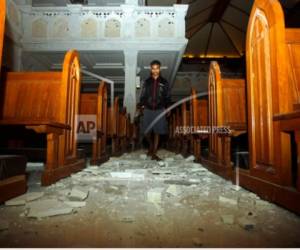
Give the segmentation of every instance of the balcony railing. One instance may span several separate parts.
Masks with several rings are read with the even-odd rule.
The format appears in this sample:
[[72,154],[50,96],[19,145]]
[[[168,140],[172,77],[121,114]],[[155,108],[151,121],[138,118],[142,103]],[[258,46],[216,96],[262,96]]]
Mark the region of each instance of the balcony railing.
[[96,41],[105,39],[140,40],[149,40],[158,39],[161,41],[165,39],[185,39],[185,18],[188,5],[174,5],[171,7],[150,7],[131,5],[123,5],[115,7],[104,7],[73,5],[68,5],[65,7],[35,7],[23,5],[16,5],[13,0],[8,0],[7,9],[8,26],[9,32],[14,38],[26,43],[47,41],[51,40],[76,41],[86,40],[91,41]]

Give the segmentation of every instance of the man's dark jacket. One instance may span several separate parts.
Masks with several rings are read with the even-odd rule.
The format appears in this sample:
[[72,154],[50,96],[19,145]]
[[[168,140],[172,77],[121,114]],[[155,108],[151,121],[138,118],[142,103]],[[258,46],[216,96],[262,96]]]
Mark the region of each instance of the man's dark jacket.
[[171,100],[169,90],[169,85],[167,81],[167,80],[160,76],[155,80],[153,77],[149,77],[144,83],[141,91],[140,100],[140,105],[153,110],[165,108],[170,105]]

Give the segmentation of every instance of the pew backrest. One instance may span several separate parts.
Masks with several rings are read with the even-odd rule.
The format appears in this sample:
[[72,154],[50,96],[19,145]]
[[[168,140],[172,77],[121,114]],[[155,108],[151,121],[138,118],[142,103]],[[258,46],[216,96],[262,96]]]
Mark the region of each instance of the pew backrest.
[[80,114],[93,115],[95,115],[97,112],[97,106],[98,94],[96,93],[81,93],[80,100]]
[[209,87],[208,85],[209,93],[209,109],[210,125],[215,126],[230,126],[231,129],[238,130],[246,130],[246,102],[245,79],[230,79],[222,78],[220,68],[217,62],[212,62],[210,66],[209,81]]
[[37,125],[51,125],[67,129],[60,138],[62,145],[66,145],[60,151],[61,155],[72,157],[76,157],[76,116],[79,111],[80,85],[80,69],[79,56],[76,51],[68,51],[64,60],[62,72],[10,72],[2,74],[0,106],[0,121],[2,124]]
[[208,103],[206,99],[197,99],[197,94],[195,89],[193,88],[192,87],[191,93],[190,110],[190,122],[192,126],[207,126],[208,124]]
[[103,132],[101,133],[106,135],[107,131],[107,119],[108,111],[107,107],[108,95],[107,85],[106,83],[102,81],[98,89],[97,104],[97,130]]
[[[73,126],[74,116],[78,114],[79,108],[80,74],[80,69],[78,55],[76,51],[70,51],[66,54],[62,72],[10,72],[3,74],[2,95],[2,101],[0,119],[22,121],[30,120],[39,121],[46,121],[46,120],[63,124],[69,126]],[[73,103],[77,103],[74,107]]]
[[107,108],[107,85],[106,83],[102,81],[99,86],[97,92],[98,93],[82,93],[80,96],[80,114],[91,115],[96,115],[96,121],[97,131],[103,133],[101,134],[106,134],[107,126],[107,117],[108,113]]
[[108,118],[107,125],[108,135],[112,137],[117,136],[118,132],[119,116],[119,97],[115,97],[115,99],[113,105],[113,109],[111,106],[108,110]]

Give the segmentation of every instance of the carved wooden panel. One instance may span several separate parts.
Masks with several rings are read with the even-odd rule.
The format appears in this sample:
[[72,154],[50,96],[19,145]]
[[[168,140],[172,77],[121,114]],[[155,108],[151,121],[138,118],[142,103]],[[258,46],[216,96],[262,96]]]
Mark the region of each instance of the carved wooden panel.
[[268,167],[274,165],[274,147],[272,117],[273,112],[272,97],[272,86],[270,58],[271,49],[270,46],[270,39],[269,26],[266,18],[263,12],[258,11],[254,20],[250,35],[251,50],[250,52],[250,60],[251,70],[249,73],[251,78],[249,83],[251,90],[251,94],[250,99],[252,111],[252,142],[255,146],[255,151],[253,155],[257,164]]
[[107,107],[107,85],[105,82],[101,82],[100,86],[98,90],[98,94],[97,111],[97,129],[103,133],[106,134],[107,128],[107,112],[108,114]]
[[288,71],[288,82],[291,84],[292,88],[293,100],[293,104],[300,104],[300,29],[294,29],[296,28],[292,29],[286,29],[286,39],[287,49]]
[[97,104],[98,94],[96,93],[82,93],[80,97],[80,114],[96,114],[97,112]]
[[217,125],[218,127],[218,117],[220,117],[222,110],[218,108],[218,104],[219,105],[223,106],[217,101],[221,101],[222,100],[218,100],[217,96],[221,82],[221,76],[219,67],[216,62],[212,62],[209,74],[208,91],[208,98],[209,114],[209,118],[208,123],[211,129],[209,137],[209,152],[210,158],[218,158],[218,154],[220,153],[220,149],[218,147],[218,141],[220,140],[217,135],[213,131],[213,130]]
[[245,80],[241,79],[222,79],[222,86],[220,94],[222,99],[222,105],[223,103],[222,111],[223,117],[220,118],[220,122],[225,126],[229,126],[232,130],[246,130],[246,99]]
[[77,152],[76,151],[76,117],[79,113],[79,103],[81,84],[81,78],[80,69],[79,56],[76,51],[69,51],[66,56],[64,62],[62,76],[62,94],[65,98],[61,104],[65,112],[61,112],[62,121],[71,127],[71,130],[65,132],[65,155],[68,155],[68,157],[76,157]]
[[205,99],[197,99],[197,94],[195,89],[193,88],[192,87],[191,93],[190,110],[190,124],[194,126],[204,126],[208,125],[208,107],[207,100]]

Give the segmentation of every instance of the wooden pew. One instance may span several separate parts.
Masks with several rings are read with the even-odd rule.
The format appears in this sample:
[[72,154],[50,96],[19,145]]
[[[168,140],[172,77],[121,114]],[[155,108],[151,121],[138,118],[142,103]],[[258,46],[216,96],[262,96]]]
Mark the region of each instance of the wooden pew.
[[[26,183],[26,178],[24,173],[21,173],[25,170],[23,169],[20,171],[16,171],[14,175],[9,177],[2,180],[0,174],[0,203],[1,203],[16,196],[20,195],[26,192],[27,188]],[[2,56],[3,50],[4,38],[5,28],[6,6],[6,1],[0,1],[0,77],[1,75]],[[1,165],[0,167],[0,171],[5,171],[3,168],[3,164],[7,165],[7,159],[17,163],[15,164],[20,164],[20,168],[26,167],[26,159],[25,162],[22,162],[25,157],[8,156],[0,156]],[[1,87],[2,82],[0,82]],[[15,171],[14,169],[10,171]]]
[[108,115],[107,106],[107,85],[105,82],[101,82],[97,93],[82,93],[80,97],[80,114],[85,115],[96,115],[96,138],[93,140],[91,165],[98,165],[108,160],[107,147],[107,113]]
[[1,72],[2,57],[4,41],[5,25],[6,9],[6,1],[1,1],[0,6],[0,74]]
[[108,109],[108,113],[107,130],[108,138],[112,139],[111,140],[111,154],[114,156],[116,156],[120,155],[120,146],[118,134],[119,120],[119,97],[115,97],[114,103],[112,104],[113,106]]
[[[209,132],[209,152],[208,159],[202,159],[202,162],[210,167],[210,169],[226,178],[232,178],[233,168],[231,161],[231,137],[238,136],[247,132],[246,116],[245,79],[230,79],[222,78],[220,68],[217,62],[211,62],[209,74],[208,91],[208,111],[209,117],[208,122],[210,131]],[[230,133],[229,133],[221,127],[230,128]]]
[[196,90],[192,87],[191,93],[190,110],[191,114],[190,115],[191,125],[195,131],[193,131],[192,136],[192,143],[193,155],[194,155],[197,162],[201,162],[201,141],[207,139],[209,134],[205,132],[205,127],[209,126],[208,125],[208,103],[206,99],[197,99],[197,95]]
[[119,143],[120,151],[122,153],[127,152],[128,148],[128,141],[129,143],[127,132],[128,132],[129,120],[128,121],[129,117],[128,114],[126,112],[126,108],[123,108],[119,115],[118,131],[117,135]]
[[66,54],[62,72],[10,72],[3,75],[3,80],[1,83],[0,125],[6,125],[23,126],[38,133],[46,134],[47,138],[47,157],[45,167],[42,176],[42,185],[49,185],[64,177],[68,176],[72,173],[81,169],[85,166],[85,160],[77,158],[76,127],[76,116],[79,112],[80,82],[80,67],[78,53],[75,51],[70,51]]
[[167,143],[168,150],[173,151],[174,151],[175,147],[174,148],[175,142],[175,114],[173,110],[172,109],[170,116],[168,118],[168,131],[169,129],[168,137],[169,135],[168,141],[168,145]]
[[[255,0],[251,13],[248,26],[246,47],[247,61],[247,76],[248,110],[250,171],[240,171],[240,184],[265,198],[282,205],[296,212],[300,213],[300,207],[299,164],[299,131],[300,125],[299,102],[299,92],[300,76],[299,72],[300,58],[300,36],[299,29],[286,29],[284,22],[284,13],[278,0]],[[295,139],[298,145],[298,164],[291,161],[291,141],[290,134],[293,130],[295,134]]]
[[186,157],[189,154],[191,146],[191,141],[192,137],[190,132],[189,129],[191,128],[190,111],[187,107],[191,106],[188,104],[190,103],[184,102],[181,105],[181,121],[183,128],[183,130],[181,134],[181,140],[180,144],[182,145],[181,150],[181,154]]
[[174,152],[178,154],[179,153],[181,152],[182,146],[180,129],[182,125],[181,113],[181,108],[179,107],[178,106],[175,110],[173,125],[174,127]]

